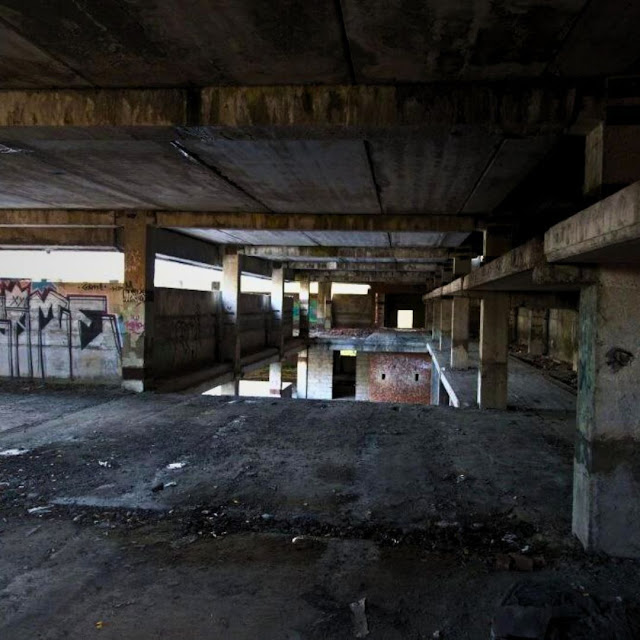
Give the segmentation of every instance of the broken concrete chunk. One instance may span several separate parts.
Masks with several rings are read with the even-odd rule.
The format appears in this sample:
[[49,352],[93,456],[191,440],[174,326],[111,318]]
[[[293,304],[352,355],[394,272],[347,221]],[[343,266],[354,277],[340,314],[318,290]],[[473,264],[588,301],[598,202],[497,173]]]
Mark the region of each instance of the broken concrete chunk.
[[46,514],[51,512],[51,507],[49,506],[38,506],[40,507],[36,507],[28,509],[28,513],[32,515],[41,515]]
[[7,449],[0,452],[0,456],[5,457],[11,457],[16,456],[23,455],[29,452],[29,449],[16,448]]
[[349,605],[353,618],[353,626],[354,636],[357,638],[363,638],[369,635],[368,621],[367,620],[365,606],[366,608],[366,598],[363,597]]

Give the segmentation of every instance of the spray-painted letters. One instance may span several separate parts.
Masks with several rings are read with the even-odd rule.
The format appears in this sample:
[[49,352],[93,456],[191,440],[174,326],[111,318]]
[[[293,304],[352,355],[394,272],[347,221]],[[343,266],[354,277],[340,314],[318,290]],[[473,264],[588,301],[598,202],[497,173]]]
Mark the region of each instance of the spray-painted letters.
[[119,379],[121,369],[122,343],[120,324],[117,312],[122,300],[122,291],[109,289],[94,293],[82,289],[82,285],[56,284],[26,280],[0,280],[0,376],[17,377],[84,379]]

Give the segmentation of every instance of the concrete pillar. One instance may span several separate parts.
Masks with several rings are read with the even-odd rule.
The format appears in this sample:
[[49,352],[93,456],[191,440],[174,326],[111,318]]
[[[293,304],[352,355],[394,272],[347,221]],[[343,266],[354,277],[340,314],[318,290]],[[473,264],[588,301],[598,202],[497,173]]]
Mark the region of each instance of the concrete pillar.
[[470,305],[469,298],[463,297],[454,297],[452,305],[451,332],[451,348],[450,367],[453,369],[464,369],[468,368],[469,333],[469,315]]
[[320,281],[318,284],[318,292],[316,316],[316,320],[315,327],[316,331],[324,331],[325,325],[327,294],[327,285],[331,286],[325,281]]
[[547,349],[547,311],[544,309],[531,309],[529,312],[528,350],[529,355],[542,355],[546,353]]
[[484,231],[483,238],[483,257],[485,263],[501,256],[511,250],[512,246],[512,233],[511,228],[493,227]]
[[433,312],[432,335],[431,340],[435,343],[439,343],[440,337],[440,313],[441,299],[433,299]]
[[447,343],[451,338],[452,299],[448,298],[442,298],[440,302],[440,315],[439,338],[439,349],[444,349]]
[[518,319],[519,307],[511,307],[509,315],[509,342],[514,343],[518,342]]
[[509,298],[508,294],[500,293],[490,293],[482,298],[481,305],[479,350],[478,392],[477,397],[478,404],[481,409],[506,409],[507,405],[508,342]]
[[465,258],[455,257],[453,260],[453,278],[456,279],[462,276],[469,274],[471,270],[471,258]]
[[284,299],[284,269],[280,263],[274,263],[272,268],[271,291],[270,301],[272,318],[271,331],[271,336],[272,346],[276,347],[282,357],[284,346],[283,321]]
[[640,384],[640,366],[638,334],[640,323],[640,271],[624,267],[612,267],[600,269],[596,283],[582,289],[580,300],[579,325],[579,348],[580,352],[577,407],[577,435],[574,465],[573,530],[587,550],[602,552],[621,557],[640,558]]
[[277,362],[269,364],[269,392],[271,396],[281,397],[282,383],[282,367],[281,362]]
[[235,379],[222,385],[221,386],[221,395],[238,396],[239,394],[239,379]]
[[300,337],[307,338],[309,335],[309,313],[310,291],[310,280],[309,276],[303,276],[300,280],[299,309],[299,333]]
[[325,312],[324,329],[329,331],[332,327],[332,283],[327,281],[326,285]]
[[297,398],[307,398],[308,388],[308,349],[299,352],[297,358]]
[[155,258],[154,239],[154,228],[149,225],[145,214],[123,214],[120,219],[123,227],[124,273],[124,282],[122,320],[125,328],[122,352],[122,387],[132,391],[141,392],[151,388],[153,381],[152,364],[154,333],[154,315],[153,311]]
[[433,302],[430,298],[424,301],[425,307],[425,321],[424,326],[425,330],[430,330],[432,326],[433,322]]
[[221,297],[223,317],[223,333],[222,356],[224,361],[231,363],[235,374],[239,374],[240,366],[241,350],[239,312],[239,304],[241,288],[241,264],[242,258],[241,254],[232,253],[223,255],[223,269],[221,289]]
[[376,292],[375,297],[375,319],[374,323],[376,328],[383,328],[385,325],[385,293]]

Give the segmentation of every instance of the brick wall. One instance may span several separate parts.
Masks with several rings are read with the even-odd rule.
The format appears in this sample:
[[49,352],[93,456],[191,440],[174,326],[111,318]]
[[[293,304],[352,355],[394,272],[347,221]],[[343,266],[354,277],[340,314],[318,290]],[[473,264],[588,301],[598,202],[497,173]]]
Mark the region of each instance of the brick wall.
[[308,382],[307,399],[331,399],[333,392],[333,351],[325,346],[321,345],[309,346],[308,355]]
[[431,400],[431,357],[425,354],[389,353],[372,353],[370,357],[369,374],[369,397],[371,401],[386,402],[398,402],[430,404]]

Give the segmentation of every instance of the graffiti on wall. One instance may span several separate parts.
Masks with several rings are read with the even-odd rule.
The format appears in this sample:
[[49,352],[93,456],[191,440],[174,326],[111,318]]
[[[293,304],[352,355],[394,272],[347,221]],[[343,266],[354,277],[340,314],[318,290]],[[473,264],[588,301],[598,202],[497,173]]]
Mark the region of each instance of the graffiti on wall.
[[119,317],[110,306],[116,306],[122,297],[122,291],[84,291],[81,285],[66,285],[26,280],[0,280],[0,376],[11,377],[80,379],[85,378],[117,378],[120,374],[122,351],[122,334]]

